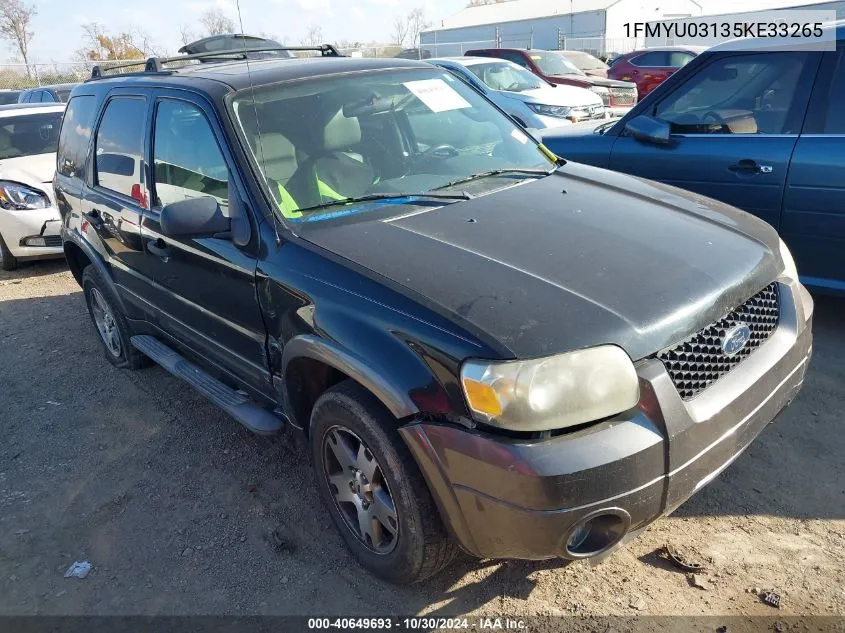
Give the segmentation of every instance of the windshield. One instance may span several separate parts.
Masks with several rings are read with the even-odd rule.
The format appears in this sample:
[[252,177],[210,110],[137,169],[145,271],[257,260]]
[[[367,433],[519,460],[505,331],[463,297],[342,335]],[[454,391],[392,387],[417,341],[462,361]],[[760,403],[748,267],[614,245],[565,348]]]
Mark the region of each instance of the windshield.
[[4,159],[56,152],[57,148],[59,131],[61,124],[62,112],[52,112],[0,118],[0,160]]
[[530,51],[529,56],[540,69],[544,75],[551,76],[580,75],[584,75],[578,68],[567,59],[558,53],[545,51]]
[[258,86],[253,91],[246,89],[236,93],[231,105],[246,141],[283,216],[290,222],[311,221],[383,208],[390,201],[370,201],[352,204],[346,200],[381,194],[413,194],[413,201],[401,200],[401,204],[444,204],[443,200],[418,201],[418,195],[433,192],[443,197],[448,194],[475,195],[530,176],[516,174],[479,178],[453,189],[449,183],[494,170],[525,169],[548,169],[554,165],[533,140],[478,93],[448,73],[433,68],[393,70],[315,78]]
[[604,70],[608,68],[607,64],[606,64],[597,58],[587,53],[579,51],[570,51],[558,54],[581,71],[594,70]]
[[7,91],[5,92],[0,92],[0,105],[7,105],[17,103],[20,95],[20,91]]
[[514,92],[522,92],[528,90],[538,89],[546,85],[534,74],[510,62],[501,61],[495,62],[467,65],[468,70],[478,77],[482,82],[492,89]]

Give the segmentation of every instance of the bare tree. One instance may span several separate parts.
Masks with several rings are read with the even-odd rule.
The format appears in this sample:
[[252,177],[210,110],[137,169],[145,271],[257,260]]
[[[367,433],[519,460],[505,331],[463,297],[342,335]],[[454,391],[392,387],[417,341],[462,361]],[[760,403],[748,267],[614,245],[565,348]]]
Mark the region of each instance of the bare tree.
[[418,48],[420,33],[430,25],[426,20],[424,9],[419,6],[411,11],[407,18],[408,28],[408,34],[414,48]]
[[183,45],[186,45],[193,41],[194,41],[200,38],[195,32],[191,30],[190,26],[186,24],[180,24],[179,27],[180,36],[180,40]]
[[236,33],[236,27],[234,21],[221,10],[217,8],[207,10],[200,18],[199,21],[202,26],[206,36],[232,33]]
[[408,35],[409,27],[408,21],[405,18],[398,16],[394,19],[392,35],[392,42],[400,47],[404,46],[406,40]]
[[466,6],[469,7],[481,6],[500,3],[505,2],[510,0],[469,0]]
[[83,60],[101,61],[106,60],[116,60],[141,59],[162,54],[163,52],[152,40],[149,34],[137,25],[130,25],[126,31],[113,35],[108,34],[100,23],[94,22],[83,25],[83,47],[77,51],[77,57]]
[[323,44],[323,37],[322,28],[318,25],[312,24],[307,28],[306,34],[302,40],[301,45],[310,47],[317,46]]
[[17,49],[26,67],[27,76],[30,77],[28,46],[34,34],[30,29],[32,17],[37,13],[34,6],[25,4],[22,0],[0,0],[0,38],[7,40],[13,47]]

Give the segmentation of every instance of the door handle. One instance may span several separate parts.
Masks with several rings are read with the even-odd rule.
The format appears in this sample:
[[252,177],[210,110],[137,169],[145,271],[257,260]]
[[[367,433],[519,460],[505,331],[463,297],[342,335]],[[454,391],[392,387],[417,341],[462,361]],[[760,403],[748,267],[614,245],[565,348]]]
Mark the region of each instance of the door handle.
[[752,174],[757,173],[766,173],[764,174],[772,173],[773,169],[771,165],[759,165],[756,161],[749,159],[743,159],[727,168],[731,171],[739,173],[748,173]]
[[154,240],[150,240],[147,244],[147,248],[148,252],[162,259],[164,262],[168,261],[171,255],[171,250],[166,245],[164,241],[160,238]]
[[101,230],[104,226],[102,219],[98,210],[95,209],[91,211],[83,214],[82,213],[82,217],[97,231]]

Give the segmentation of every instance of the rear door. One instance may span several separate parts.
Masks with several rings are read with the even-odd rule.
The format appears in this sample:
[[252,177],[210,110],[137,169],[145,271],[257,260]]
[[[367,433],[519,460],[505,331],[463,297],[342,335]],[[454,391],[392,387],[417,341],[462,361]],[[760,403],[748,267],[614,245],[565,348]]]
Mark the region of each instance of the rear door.
[[245,199],[240,181],[213,108],[201,98],[178,91],[160,91],[154,103],[149,161],[152,167],[150,182],[150,207],[144,214],[141,232],[144,248],[139,269],[145,285],[144,296],[149,306],[148,318],[177,343],[259,393],[272,394],[265,353],[266,334],[258,303],[255,281],[257,238],[254,221],[250,243],[241,247],[226,237],[180,238],[163,235],[159,215],[165,205],[190,198],[214,197],[227,216],[236,203],[230,201],[230,196]]
[[825,53],[813,91],[805,125],[794,151],[787,179],[783,205],[781,235],[791,250],[802,278],[809,284],[845,291],[845,48],[841,43],[837,51]]
[[[114,279],[122,296],[130,300],[128,305],[136,305],[141,288],[137,274],[143,254],[140,237],[140,220],[145,202],[146,188],[143,180],[144,130],[148,115],[149,95],[146,90],[119,88],[108,92],[94,132],[93,148],[89,160],[88,179],[82,208],[84,213],[83,231],[91,238],[96,235],[111,264]],[[134,166],[131,173],[117,168],[115,156]]]
[[726,202],[757,215],[777,228],[780,224],[780,211],[789,162],[805,115],[810,89],[817,69],[820,53],[807,52],[719,53],[655,104],[647,113],[670,124],[671,132],[669,144],[661,145],[639,141],[624,133],[613,145],[609,168],[675,185]]

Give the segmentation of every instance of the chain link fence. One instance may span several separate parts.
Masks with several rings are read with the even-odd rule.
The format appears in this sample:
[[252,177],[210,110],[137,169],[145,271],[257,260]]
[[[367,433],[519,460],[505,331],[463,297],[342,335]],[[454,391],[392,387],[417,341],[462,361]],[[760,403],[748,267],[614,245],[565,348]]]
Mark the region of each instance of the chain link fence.
[[[122,60],[96,61],[90,60],[81,60],[77,62],[61,62],[25,64],[0,64],[0,89],[7,90],[19,90],[57,84],[81,82],[90,77],[93,66],[98,64],[105,67],[126,62]],[[134,66],[131,70],[138,70]],[[143,64],[143,59],[138,63]]]

